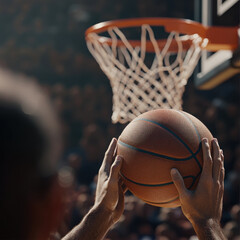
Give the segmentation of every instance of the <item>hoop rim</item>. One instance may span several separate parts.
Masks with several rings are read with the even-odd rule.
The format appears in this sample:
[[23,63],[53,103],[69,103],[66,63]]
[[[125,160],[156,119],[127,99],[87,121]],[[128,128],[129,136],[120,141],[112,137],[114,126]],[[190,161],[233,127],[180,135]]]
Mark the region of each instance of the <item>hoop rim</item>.
[[[91,41],[90,36],[92,32],[97,34],[105,32],[112,27],[124,28],[139,27],[145,24],[152,26],[164,26],[167,32],[171,32],[173,31],[188,35],[198,34],[202,39],[209,39],[207,46],[201,46],[208,51],[229,50],[233,50],[237,48],[239,44],[238,29],[240,28],[237,26],[233,27],[213,26],[210,27],[202,25],[201,23],[187,19],[169,18],[139,18],[121,19],[109,21],[101,22],[94,25],[90,27],[86,30],[85,35],[86,41]],[[99,35],[98,34],[97,39],[100,43],[112,44],[112,39],[108,37],[104,37]],[[129,41],[133,47],[140,46],[142,41],[138,40],[129,40]],[[146,49],[150,51],[151,44],[149,40],[146,44]],[[119,46],[124,45],[121,40],[118,40],[117,45]],[[167,40],[159,40],[164,44]],[[190,43],[186,44],[186,48],[189,48],[189,44]]]

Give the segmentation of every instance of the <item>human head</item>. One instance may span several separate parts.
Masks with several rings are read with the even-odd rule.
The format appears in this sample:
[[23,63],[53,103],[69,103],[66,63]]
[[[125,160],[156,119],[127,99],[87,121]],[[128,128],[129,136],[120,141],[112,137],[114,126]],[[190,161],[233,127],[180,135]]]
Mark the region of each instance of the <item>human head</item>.
[[0,185],[0,222],[1,226],[0,231],[0,239],[44,239],[49,233],[56,226],[59,215],[61,203],[61,190],[57,180],[57,162],[61,153],[61,138],[57,119],[51,106],[48,100],[34,80],[0,69],[0,160],[1,164]]

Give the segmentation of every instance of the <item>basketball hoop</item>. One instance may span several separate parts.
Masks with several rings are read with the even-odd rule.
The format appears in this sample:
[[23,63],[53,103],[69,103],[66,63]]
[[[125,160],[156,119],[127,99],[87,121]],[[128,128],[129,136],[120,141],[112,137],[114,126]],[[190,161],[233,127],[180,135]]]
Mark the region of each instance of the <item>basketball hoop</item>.
[[[165,108],[182,109],[182,96],[188,79],[191,75],[199,59],[202,48],[211,51],[215,51],[221,49],[235,49],[238,45],[238,41],[237,28],[205,27],[199,23],[188,20],[175,19],[171,18],[140,18],[138,19],[129,19],[112,21],[100,23],[93,26],[86,30],[86,39],[89,50],[99,64],[103,71],[109,78],[113,93],[113,110],[112,119],[113,123],[119,122],[124,123],[130,121],[140,114],[147,111],[158,108]],[[141,40],[134,40],[132,37],[136,38]],[[135,30],[136,34],[132,34]]]

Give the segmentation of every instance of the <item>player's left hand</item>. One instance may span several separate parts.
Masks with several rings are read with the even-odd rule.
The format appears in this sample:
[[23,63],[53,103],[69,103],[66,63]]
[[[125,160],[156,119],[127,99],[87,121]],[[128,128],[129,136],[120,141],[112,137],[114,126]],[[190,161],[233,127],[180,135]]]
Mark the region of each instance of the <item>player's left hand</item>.
[[103,162],[99,170],[95,201],[95,207],[99,207],[108,214],[111,219],[113,224],[117,222],[122,214],[124,209],[124,196],[125,190],[121,179],[119,175],[120,170],[122,163],[123,158],[120,156],[115,156],[117,143],[117,139],[113,138],[106,152],[104,157]]

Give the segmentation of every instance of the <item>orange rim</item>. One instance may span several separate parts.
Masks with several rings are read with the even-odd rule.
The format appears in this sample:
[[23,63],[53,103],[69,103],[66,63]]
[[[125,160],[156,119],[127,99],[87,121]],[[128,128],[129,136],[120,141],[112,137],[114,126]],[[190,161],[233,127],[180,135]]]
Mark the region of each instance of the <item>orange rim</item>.
[[[128,19],[118,20],[103,22],[96,24],[87,29],[85,33],[86,39],[88,41],[92,41],[88,34],[95,33],[97,34],[105,32],[110,28],[114,27],[123,28],[139,27],[145,24],[152,26],[164,26],[166,32],[171,32],[173,31],[188,35],[197,34],[203,39],[208,38],[208,44],[204,48],[209,51],[228,50],[235,50],[238,46],[238,26],[234,27],[207,27],[197,22],[185,19],[169,18],[134,18],[132,19]],[[101,43],[112,44],[112,39],[107,37],[99,36],[98,34],[97,40]],[[129,43],[134,47],[141,46],[141,40],[129,40]],[[154,51],[151,41],[146,41],[146,51]],[[169,51],[177,51],[178,47],[176,41],[173,41],[170,47]],[[191,40],[183,41],[183,48],[187,49],[191,46],[192,42]],[[164,40],[158,40],[159,46],[160,48],[164,46],[167,40],[163,39]],[[120,40],[118,40],[117,45],[122,46],[125,44]]]

